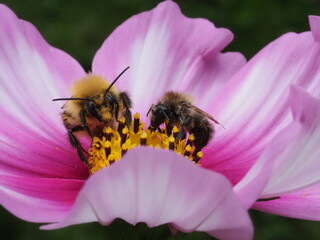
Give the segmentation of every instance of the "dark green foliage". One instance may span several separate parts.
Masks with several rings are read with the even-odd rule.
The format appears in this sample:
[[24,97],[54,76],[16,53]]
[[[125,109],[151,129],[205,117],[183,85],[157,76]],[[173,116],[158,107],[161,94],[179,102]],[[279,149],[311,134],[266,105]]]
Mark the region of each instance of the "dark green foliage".
[[[93,56],[104,40],[117,26],[129,17],[142,11],[152,9],[160,1],[152,0],[141,0],[97,1],[71,0],[67,1],[59,0],[30,0],[26,1],[20,0],[4,0],[3,2],[12,8],[19,17],[32,22],[52,45],[64,50],[76,58],[86,69],[90,70]],[[301,32],[309,29],[307,15],[320,15],[320,0],[284,0],[280,1],[232,0],[177,0],[186,16],[206,18],[215,23],[216,26],[229,28],[235,34],[235,39],[226,50],[233,51],[239,51],[245,54],[247,58],[251,57],[262,47],[282,34],[290,31]]]

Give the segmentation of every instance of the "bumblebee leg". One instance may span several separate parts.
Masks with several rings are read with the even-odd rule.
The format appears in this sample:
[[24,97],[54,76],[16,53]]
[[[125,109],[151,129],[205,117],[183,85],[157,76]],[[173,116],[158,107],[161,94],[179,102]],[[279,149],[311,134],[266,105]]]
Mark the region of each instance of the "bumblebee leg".
[[155,127],[151,125],[148,127],[149,130],[153,132],[157,130],[159,131],[157,132],[164,133],[163,129],[160,128],[160,126],[156,127]]
[[[165,131],[159,127],[157,127],[158,131],[158,132],[163,133],[165,133]],[[152,130],[150,131],[155,131],[150,128],[150,127],[148,128]]]
[[182,127],[181,127],[175,138],[176,138],[176,141],[178,141],[186,138],[186,132],[184,128]]
[[[115,116],[117,120],[118,118],[119,106],[119,102],[117,98],[114,94],[110,93],[106,95],[106,97],[111,109],[111,112],[115,112]],[[115,110],[114,108],[115,106]]]
[[171,122],[167,121],[165,123],[166,133],[169,137],[172,133],[173,127],[174,127],[172,123],[171,125]]
[[119,113],[119,103],[120,102],[116,101],[114,103],[115,107],[116,105],[115,110],[115,115],[116,119],[118,119]]
[[[85,116],[85,110],[81,110],[80,112],[81,126],[83,129],[81,130],[84,130],[88,133],[91,138],[93,137],[93,136],[87,124]],[[80,129],[79,131],[81,131]]]
[[79,157],[82,162],[87,164],[87,159],[84,155],[82,150],[79,148],[77,148],[77,152]]
[[130,109],[132,107],[132,103],[131,100],[126,92],[122,92],[118,95],[120,95],[120,97],[123,101],[123,102],[125,109],[125,114],[126,122],[127,126],[130,126],[132,121],[132,115]]
[[79,125],[80,126],[76,126],[69,130],[68,133],[69,141],[73,148],[74,147],[77,151],[78,155],[82,162],[87,162],[87,160],[84,154],[84,153],[88,154],[83,148],[76,136],[72,133],[79,131],[83,131],[84,129],[83,127]]

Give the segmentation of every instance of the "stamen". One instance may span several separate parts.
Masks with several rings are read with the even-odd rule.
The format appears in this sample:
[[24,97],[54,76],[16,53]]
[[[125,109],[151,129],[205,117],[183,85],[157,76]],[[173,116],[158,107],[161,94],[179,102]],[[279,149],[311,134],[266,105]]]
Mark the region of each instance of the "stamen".
[[188,137],[188,140],[186,144],[192,146],[193,146],[195,138],[196,137],[192,134],[191,133]]
[[176,126],[174,126],[172,130],[173,134],[172,132],[174,138],[176,139],[179,132],[179,128]]
[[111,142],[110,141],[106,141],[103,147],[105,150],[105,154],[106,160],[108,158],[111,152]]
[[108,128],[104,128],[103,131],[104,135],[106,138],[106,140],[111,141],[112,135],[113,135],[113,131],[111,127],[106,127]]
[[121,150],[121,154],[122,156],[128,151],[128,147],[126,143],[124,145],[123,143]]
[[125,117],[123,116],[117,121],[119,122],[117,131],[120,133],[122,132],[122,130],[125,126]]
[[90,156],[88,160],[88,164],[90,173],[94,173],[118,160],[132,148],[141,145],[152,147],[168,149],[184,156],[199,165],[199,161],[203,156],[202,152],[197,152],[194,145],[195,138],[193,134],[189,134],[188,139],[178,139],[180,130],[180,126],[173,126],[167,123],[166,122],[165,127],[152,131],[149,129],[144,127],[145,124],[140,120],[140,114],[136,113],[134,116],[134,120],[129,129],[125,123],[125,118],[121,117],[118,121],[119,123],[117,129],[109,127],[104,128],[103,131],[104,136],[102,138],[94,137],[92,143],[91,147],[88,152],[89,152]]
[[200,150],[193,159],[194,162],[198,163],[203,156],[203,154]]
[[175,138],[171,135],[168,140],[169,140],[169,148],[170,150],[174,150],[175,144]]
[[142,145],[146,145],[147,143],[147,134],[148,133],[144,132],[141,134],[140,144]]
[[109,160],[110,164],[114,163],[115,161],[115,159],[111,157]]
[[134,125],[133,123],[134,127],[134,131],[135,135],[139,130],[140,120],[140,114],[138,113],[137,112],[134,116]]
[[122,129],[121,134],[121,145],[125,143],[127,139],[129,131],[129,130],[126,126]]
[[184,155],[187,157],[189,157],[191,153],[192,149],[192,147],[188,144],[185,148]]

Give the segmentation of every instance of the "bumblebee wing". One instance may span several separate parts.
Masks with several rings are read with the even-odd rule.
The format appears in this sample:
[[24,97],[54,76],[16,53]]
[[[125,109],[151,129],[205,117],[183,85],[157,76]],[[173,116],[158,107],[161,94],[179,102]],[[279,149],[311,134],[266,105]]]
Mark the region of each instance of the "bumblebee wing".
[[214,118],[214,117],[202,110],[193,105],[191,107],[198,113],[205,116],[209,119],[213,121],[213,122],[222,126],[223,128],[223,125]]

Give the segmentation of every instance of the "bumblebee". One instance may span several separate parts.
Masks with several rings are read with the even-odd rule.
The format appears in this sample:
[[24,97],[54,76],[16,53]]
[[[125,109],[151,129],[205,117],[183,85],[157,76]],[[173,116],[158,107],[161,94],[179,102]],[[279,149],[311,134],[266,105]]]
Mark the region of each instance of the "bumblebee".
[[129,67],[128,67],[120,73],[112,83],[108,83],[105,79],[100,76],[89,74],[84,78],[79,80],[74,83],[71,89],[72,97],[68,98],[62,98],[52,99],[55,101],[68,100],[61,108],[63,111],[61,115],[63,123],[68,131],[68,137],[71,144],[77,151],[79,156],[82,161],[86,162],[86,158],[84,154],[87,153],[80,143],[78,137],[82,135],[87,135],[91,137],[96,136],[101,137],[104,127],[109,126],[115,129],[118,119],[122,116],[124,116],[126,121],[126,125],[130,126],[132,119],[132,115],[130,109],[132,106],[131,100],[126,92],[120,92],[113,86],[120,77]]
[[155,131],[157,130],[162,131],[159,127],[161,124],[166,123],[166,130],[168,135],[170,135],[173,127],[176,126],[180,129],[176,137],[176,141],[177,140],[185,138],[187,133],[194,135],[195,139],[194,144],[195,148],[194,153],[195,154],[201,150],[205,146],[206,146],[214,134],[214,126],[208,121],[210,120],[217,124],[221,124],[210,115],[193,105],[190,97],[185,94],[172,91],[170,91],[165,93],[158,103],[156,105],[152,105],[147,114],[148,116],[151,111],[150,124],[150,130]]

